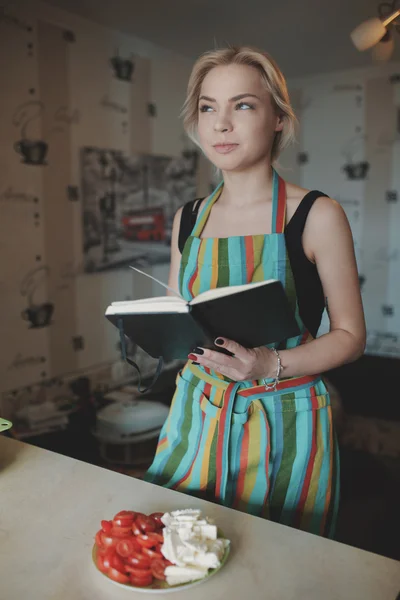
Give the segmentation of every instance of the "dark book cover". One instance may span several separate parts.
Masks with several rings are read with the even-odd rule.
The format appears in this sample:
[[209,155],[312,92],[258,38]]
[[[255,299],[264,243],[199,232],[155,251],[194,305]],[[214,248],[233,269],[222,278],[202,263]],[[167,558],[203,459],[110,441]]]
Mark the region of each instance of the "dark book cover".
[[179,313],[175,312],[167,313],[128,314],[116,315],[105,315],[116,327],[119,317],[123,322],[123,333],[154,358],[161,356],[167,361],[178,359],[186,360],[188,355],[196,346],[213,347],[213,341],[196,321],[190,313]]
[[280,342],[288,338],[298,335],[300,331],[282,285],[279,281],[272,281],[264,285],[251,287],[244,290],[189,305],[189,312],[154,312],[139,313],[140,308],[137,304],[133,313],[106,314],[107,318],[117,327],[118,318],[122,319],[124,334],[154,358],[163,356],[166,361],[177,359],[185,360],[190,352],[197,346],[219,350],[214,344],[215,337],[221,336],[231,339],[248,348],[253,348],[271,343]]
[[288,338],[298,335],[300,331],[282,285],[279,281],[274,281],[263,286],[252,287],[234,294],[223,296],[198,304],[194,304],[191,308],[192,313],[197,322],[211,332],[214,337],[220,336],[232,339],[247,348],[253,348],[271,343],[280,342]]

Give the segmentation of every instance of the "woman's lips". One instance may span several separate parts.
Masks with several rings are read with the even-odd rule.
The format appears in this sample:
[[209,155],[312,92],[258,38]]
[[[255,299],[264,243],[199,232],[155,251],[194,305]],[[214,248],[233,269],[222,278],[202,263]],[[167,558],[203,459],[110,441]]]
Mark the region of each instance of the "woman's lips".
[[226,154],[231,152],[237,148],[238,144],[216,144],[218,145],[214,145],[214,149],[219,153],[222,154]]

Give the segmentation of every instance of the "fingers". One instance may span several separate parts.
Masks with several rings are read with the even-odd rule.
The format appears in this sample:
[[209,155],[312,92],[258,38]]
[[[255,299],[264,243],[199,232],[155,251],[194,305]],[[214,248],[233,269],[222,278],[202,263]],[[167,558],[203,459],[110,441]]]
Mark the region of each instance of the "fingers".
[[[223,364],[220,362],[205,358],[202,356],[198,356],[195,361],[201,366],[208,368],[229,378],[235,381],[240,381],[240,376],[236,369],[229,365]],[[191,358],[191,355],[188,356]]]
[[[251,352],[238,344],[229,340],[222,339],[224,345],[216,344],[220,347],[224,347],[232,353],[236,350],[235,356],[230,356],[213,350],[202,348],[196,348],[187,356],[190,360],[202,366],[206,367],[234,380],[239,381],[244,379],[243,372],[247,372],[247,363]],[[244,355],[245,360],[240,359],[240,355]],[[218,342],[221,339],[217,338]]]
[[236,342],[222,337],[218,337],[214,342],[216,346],[226,349],[239,359],[244,359],[248,358],[249,350],[245,348]]
[[211,366],[207,363],[211,363],[214,365],[218,365],[218,367],[234,368],[236,364],[237,360],[233,357],[212,350],[201,348],[195,348],[188,356],[189,359],[199,363],[204,366]]

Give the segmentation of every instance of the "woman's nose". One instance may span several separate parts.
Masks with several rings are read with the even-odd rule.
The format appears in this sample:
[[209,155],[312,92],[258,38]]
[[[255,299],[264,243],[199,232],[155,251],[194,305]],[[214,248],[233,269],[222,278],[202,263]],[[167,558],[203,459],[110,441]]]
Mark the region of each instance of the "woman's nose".
[[228,119],[224,117],[220,116],[215,122],[214,129],[219,132],[227,132],[232,130],[232,125]]

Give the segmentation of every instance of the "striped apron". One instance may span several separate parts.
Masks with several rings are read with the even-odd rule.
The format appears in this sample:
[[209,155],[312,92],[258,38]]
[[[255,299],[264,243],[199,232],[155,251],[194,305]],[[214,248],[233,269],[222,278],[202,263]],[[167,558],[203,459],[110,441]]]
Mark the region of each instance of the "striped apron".
[[[333,538],[339,501],[339,458],[329,395],[321,377],[317,375],[283,379],[275,391],[266,391],[265,386],[271,379],[236,382],[210,369],[194,365],[189,360],[178,375],[170,411],[160,434],[155,458],[145,476],[145,480],[310,532]],[[205,204],[187,241],[182,254],[179,282],[182,295],[188,300],[211,288],[255,282],[268,279],[279,279],[284,286],[300,328],[299,335],[275,346],[279,349],[289,349],[308,342],[313,339],[301,321],[292,272],[286,250],[284,233],[286,206],[286,183],[273,170],[272,219],[272,233],[267,235],[234,236],[227,238],[199,238],[212,207],[222,192],[221,183]]]

